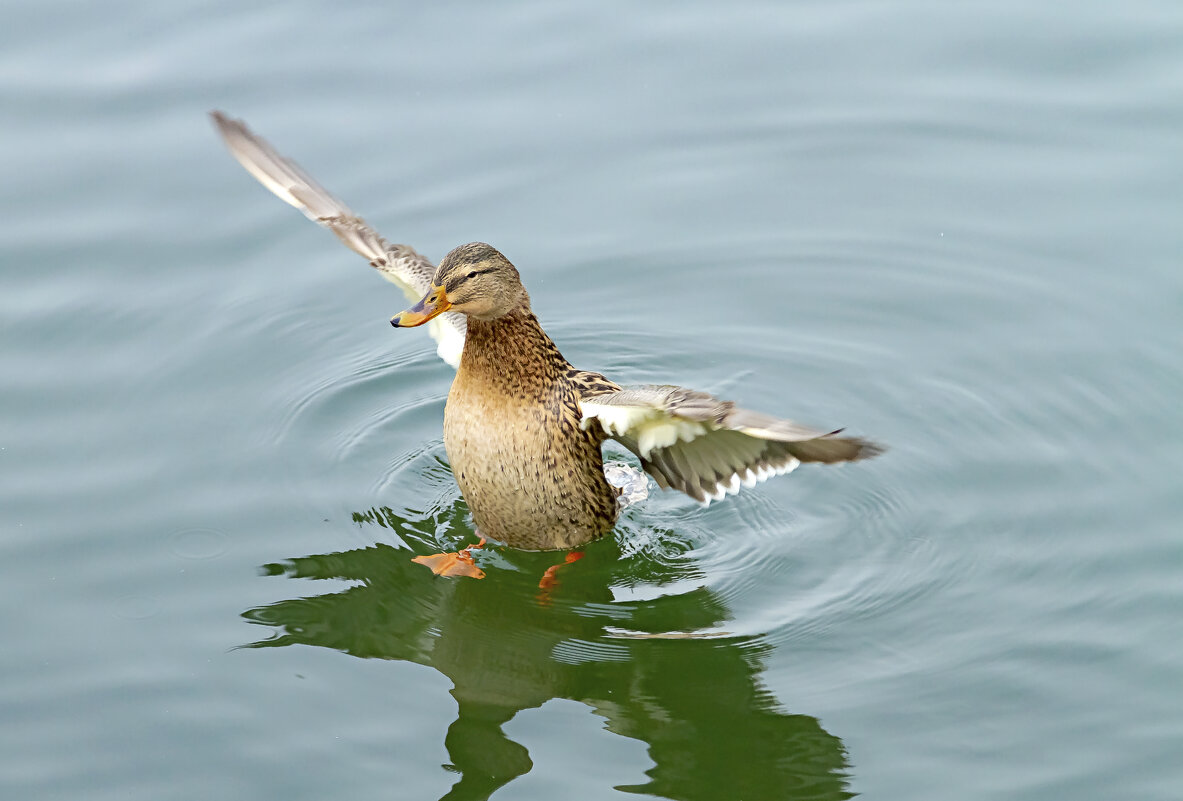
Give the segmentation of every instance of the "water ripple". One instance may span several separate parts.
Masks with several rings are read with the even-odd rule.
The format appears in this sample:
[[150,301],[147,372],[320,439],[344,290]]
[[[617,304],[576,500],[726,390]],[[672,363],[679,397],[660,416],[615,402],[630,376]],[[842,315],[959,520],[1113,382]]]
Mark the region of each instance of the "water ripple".
[[[613,539],[627,565],[610,576],[615,603],[628,604],[691,594],[706,586],[731,613],[732,619],[703,631],[647,632],[646,636],[734,636],[772,643],[805,642],[841,625],[853,625],[932,598],[978,569],[974,550],[949,546],[972,522],[958,512],[958,494],[979,491],[998,469],[1031,475],[1040,494],[1057,485],[1052,467],[1071,457],[1105,471],[1104,457],[1061,432],[1085,432],[1137,390],[1136,376],[1127,387],[1101,387],[1064,374],[1031,386],[1020,378],[1042,359],[1055,359],[1060,351],[1032,348],[1021,365],[989,342],[991,326],[1004,326],[1002,308],[1012,320],[1046,315],[1060,288],[1038,272],[998,275],[991,265],[1007,254],[976,241],[972,249],[958,241],[841,241],[824,236],[794,240],[795,258],[810,263],[799,272],[800,289],[831,317],[843,308],[826,297],[839,278],[856,278],[873,260],[879,276],[899,282],[896,300],[924,291],[931,301],[919,307],[934,319],[950,318],[973,306],[974,324],[987,338],[960,342],[958,361],[941,361],[921,339],[905,339],[888,348],[875,328],[895,323],[894,299],[867,299],[841,329],[813,327],[805,308],[799,326],[756,314],[731,326],[725,339],[673,329],[648,330],[641,314],[631,335],[609,334],[594,320],[547,324],[572,361],[602,369],[620,382],[674,381],[742,400],[745,405],[823,425],[850,423],[886,442],[888,454],[864,465],[832,469],[809,467],[705,510],[674,493],[658,492],[624,514]],[[283,439],[293,428],[319,427],[329,464],[378,455],[383,469],[368,480],[367,493],[386,497],[401,489],[408,519],[417,520],[430,547],[466,545],[471,532],[437,432],[448,378],[429,354],[396,366],[363,354],[344,364],[340,374],[317,382],[294,402],[275,435]],[[917,494],[938,473],[951,474],[942,505]],[[481,556],[486,565],[516,570],[518,557],[494,552]],[[946,268],[959,246],[969,263],[953,274]],[[758,273],[773,269],[756,255],[749,268]],[[742,359],[735,356],[736,329],[744,342]],[[675,260],[680,254],[657,253],[654,261]]]

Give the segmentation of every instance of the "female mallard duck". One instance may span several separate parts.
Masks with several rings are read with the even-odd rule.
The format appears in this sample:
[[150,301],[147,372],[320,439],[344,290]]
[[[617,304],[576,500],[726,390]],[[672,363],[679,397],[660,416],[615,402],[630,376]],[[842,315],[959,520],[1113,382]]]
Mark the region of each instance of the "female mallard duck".
[[274,193],[332,231],[417,303],[390,320],[396,328],[431,324],[441,357],[458,368],[445,408],[444,443],[455,476],[480,533],[523,549],[567,549],[592,541],[612,529],[618,513],[617,490],[605,480],[601,447],[606,439],[616,439],[638,457],[644,470],[663,488],[680,490],[701,502],[718,499],[805,462],[835,463],[868,458],[881,449],[860,438],[843,437],[736,407],[734,403],[682,387],[653,385],[623,388],[599,374],[572,368],[540,326],[516,268],[497,250],[483,242],[463,245],[449,252],[437,268],[409,247],[389,244],[364,221],[242,123],[214,111],[214,122],[237,161]]

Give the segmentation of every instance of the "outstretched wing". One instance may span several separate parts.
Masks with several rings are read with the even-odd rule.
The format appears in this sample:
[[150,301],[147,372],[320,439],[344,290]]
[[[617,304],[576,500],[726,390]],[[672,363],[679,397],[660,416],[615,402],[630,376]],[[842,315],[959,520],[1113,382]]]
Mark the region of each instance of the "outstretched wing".
[[702,503],[720,499],[772,476],[789,472],[801,462],[833,463],[865,459],[880,453],[882,448],[861,438],[837,436],[841,430],[827,433],[745,409],[706,393],[668,385],[648,385],[582,395],[581,404],[584,428],[597,421],[607,435],[615,439],[639,457],[643,468],[664,488],[679,489]]
[[[388,280],[400,287],[410,301],[418,301],[429,289],[436,266],[409,246],[389,243],[364,220],[307,174],[299,165],[277,152],[266,140],[252,132],[241,120],[230,119],[217,110],[211,116],[218,131],[232,154],[245,169],[278,197],[301,211],[310,219],[329,229],[349,248],[363,257]],[[437,342],[439,356],[454,367],[458,365],[466,330],[463,314],[445,313],[429,322],[429,332]]]

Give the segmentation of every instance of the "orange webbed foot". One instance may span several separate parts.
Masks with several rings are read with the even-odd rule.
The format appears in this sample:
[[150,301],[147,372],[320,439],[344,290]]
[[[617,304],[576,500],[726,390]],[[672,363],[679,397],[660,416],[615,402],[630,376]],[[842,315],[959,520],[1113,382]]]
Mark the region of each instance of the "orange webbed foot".
[[454,552],[414,556],[411,561],[427,566],[437,576],[466,576],[478,579],[484,578],[484,571],[475,566],[470,550],[483,548],[487,540],[482,536],[478,543],[466,547],[458,552]]

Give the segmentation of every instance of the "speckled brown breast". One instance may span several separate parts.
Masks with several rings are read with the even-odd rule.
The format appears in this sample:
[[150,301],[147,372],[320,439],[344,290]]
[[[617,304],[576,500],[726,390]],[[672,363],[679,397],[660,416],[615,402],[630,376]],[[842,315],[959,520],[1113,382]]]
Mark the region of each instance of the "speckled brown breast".
[[450,392],[445,412],[444,439],[453,472],[481,534],[525,550],[578,547],[611,530],[617,516],[616,492],[603,477],[601,432],[581,430],[577,388],[566,375],[570,367],[527,309],[489,322],[470,319],[463,358]]

